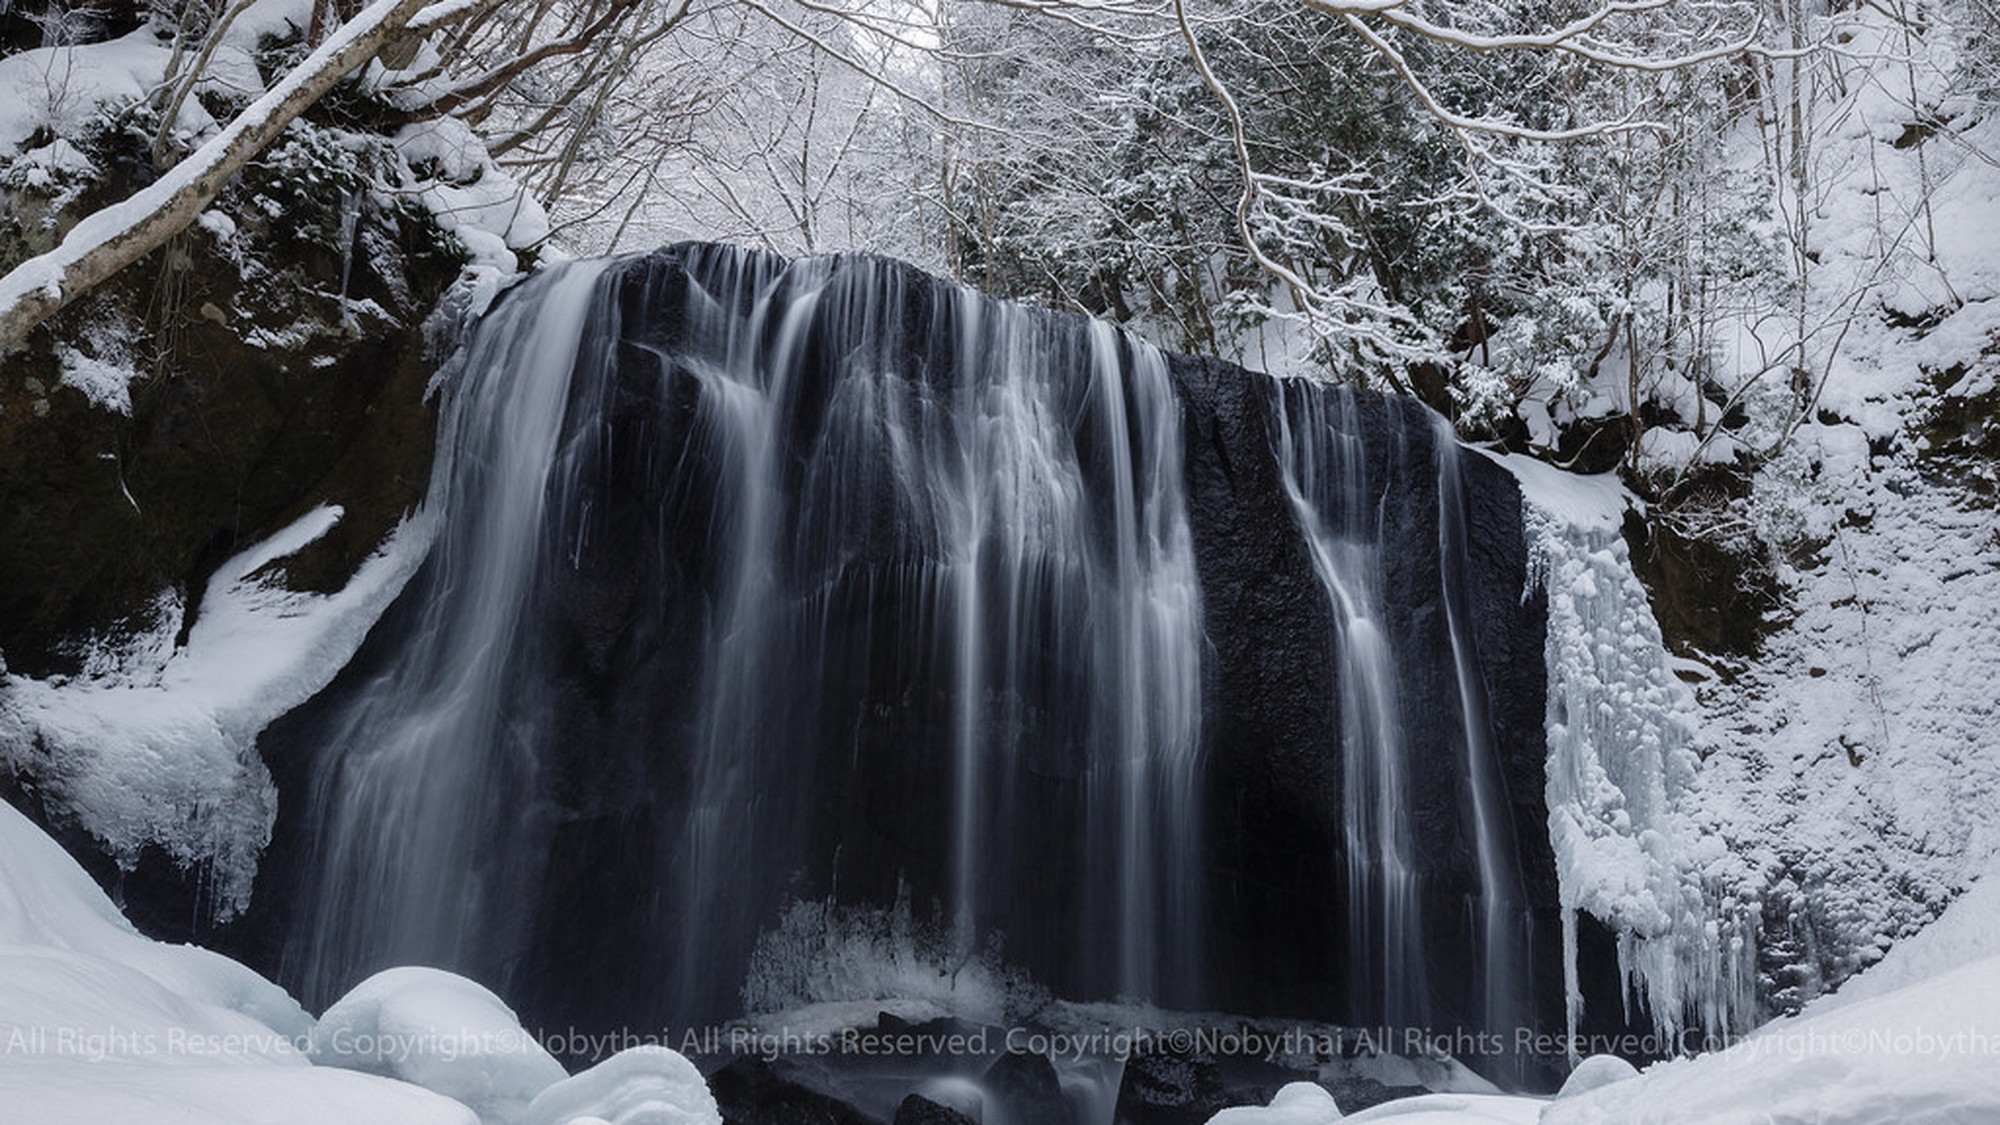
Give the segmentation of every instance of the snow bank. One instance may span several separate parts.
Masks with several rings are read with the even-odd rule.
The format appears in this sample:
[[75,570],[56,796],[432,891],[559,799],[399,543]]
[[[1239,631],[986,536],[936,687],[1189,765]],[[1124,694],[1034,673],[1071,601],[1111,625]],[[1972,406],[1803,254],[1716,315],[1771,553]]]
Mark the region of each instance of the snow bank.
[[1547,1125],[1880,1125],[1947,1125],[2000,1119],[2000,959],[1983,961],[1902,989],[1813,1016],[1777,1021],[1725,1051],[1655,1066],[1636,1079],[1551,1104],[1542,1120]]
[[14,808],[0,802],[0,1082],[7,1121],[100,1125],[171,1121],[206,1125],[477,1125],[468,1109],[426,1091],[375,1077],[311,1067],[299,1049],[311,1020],[283,991],[236,962],[200,948],[151,942],[136,933],[80,867]]
[[338,594],[322,595],[289,592],[268,582],[263,569],[321,537],[341,516],[339,508],[321,507],[223,565],[211,579],[199,614],[180,649],[171,644],[181,625],[178,599],[163,597],[159,622],[134,636],[100,642],[87,658],[85,676],[44,680],[9,674],[0,680],[0,767],[23,776],[71,813],[123,863],[132,863],[146,846],[160,846],[180,864],[210,864],[218,911],[226,915],[246,905],[257,861],[275,817],[276,793],[253,744],[265,724],[306,700],[337,673],[421,560],[432,526],[425,517],[403,524]]
[[533,1100],[520,1125],[580,1125],[601,1122],[611,1125],[722,1125],[720,1110],[698,1070],[687,1059],[669,1048],[641,1045],[621,1052],[592,1068],[549,1087]]
[[1223,1110],[1210,1118],[1208,1125],[1328,1125],[1392,1120],[1400,1125],[1535,1125],[1547,1103],[1541,1099],[1495,1095],[1433,1094],[1394,1100],[1348,1116],[1342,1116],[1332,1095],[1315,1083],[1297,1082],[1282,1087],[1267,1107],[1236,1107]]
[[537,1094],[566,1077],[564,1069],[520,1024],[512,1010],[486,988],[456,974],[426,967],[399,967],[370,976],[329,1008],[312,1031],[308,1053],[314,1063],[396,1078],[450,1097],[476,1110],[484,1125],[514,1125]]

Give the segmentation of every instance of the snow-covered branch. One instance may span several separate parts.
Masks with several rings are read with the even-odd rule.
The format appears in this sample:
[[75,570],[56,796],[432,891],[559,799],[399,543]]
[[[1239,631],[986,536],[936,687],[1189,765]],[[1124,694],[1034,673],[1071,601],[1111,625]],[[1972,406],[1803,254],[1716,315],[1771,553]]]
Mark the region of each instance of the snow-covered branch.
[[0,279],[0,351],[18,344],[33,329],[113,274],[144,257],[190,225],[246,164],[276,140],[287,125],[400,35],[417,15],[431,9],[469,15],[485,0],[379,0],[346,22],[212,138],[146,188],[81,220],[54,249],[23,262]]

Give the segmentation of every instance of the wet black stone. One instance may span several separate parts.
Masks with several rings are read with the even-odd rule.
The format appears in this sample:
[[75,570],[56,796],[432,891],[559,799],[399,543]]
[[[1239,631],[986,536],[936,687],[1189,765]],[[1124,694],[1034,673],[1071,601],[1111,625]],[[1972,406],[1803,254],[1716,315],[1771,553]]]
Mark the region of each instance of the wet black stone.
[[917,1094],[909,1094],[898,1106],[892,1125],[981,1125],[977,1120],[948,1106],[942,1105]]
[[786,1060],[771,1061],[753,1057],[737,1060],[708,1075],[708,1084],[727,1125],[883,1125],[880,1121],[844,1101],[804,1084]]
[[985,1074],[984,1082],[990,1101],[1000,1119],[1011,1121],[1034,1122],[1038,1125],[1074,1125],[1073,1109],[1066,1101],[1053,1063],[1045,1056],[1023,1052],[1007,1052],[999,1056]]

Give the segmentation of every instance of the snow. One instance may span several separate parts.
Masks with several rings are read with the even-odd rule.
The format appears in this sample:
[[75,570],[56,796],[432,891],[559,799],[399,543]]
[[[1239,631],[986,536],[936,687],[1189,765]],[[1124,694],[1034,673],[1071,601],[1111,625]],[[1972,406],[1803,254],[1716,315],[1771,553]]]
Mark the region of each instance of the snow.
[[[124,199],[85,216],[71,228],[57,248],[24,261],[0,278],[0,309],[11,309],[37,291],[59,295],[68,272],[108,245],[129,239],[133,230],[229,163],[232,152],[254,133],[271,125],[289,100],[295,98],[359,40],[372,33],[410,0],[379,0],[332,31],[298,66],[284,75],[219,132],[148,185]],[[32,61],[9,68],[14,59],[0,60],[0,97],[10,88],[42,83],[41,105],[0,115],[0,142],[8,141],[14,132],[54,120],[66,111],[58,102],[69,97],[67,84],[58,92],[50,75],[88,75],[88,89],[77,96],[84,102],[122,98],[131,90],[144,93],[160,80],[168,54],[150,31],[142,30],[121,40],[84,47],[44,49],[15,57]],[[190,98],[184,103],[199,112],[198,100]],[[190,135],[206,132],[197,121]]]
[[1297,1082],[1282,1087],[1266,1107],[1232,1107],[1211,1116],[1207,1125],[1327,1125],[1394,1120],[1399,1125],[1535,1125],[1547,1103],[1535,1098],[1472,1094],[1433,1094],[1393,1100],[1344,1117],[1331,1094],[1315,1083]]
[[299,1049],[312,1021],[286,993],[243,966],[208,950],[153,942],[137,934],[81,868],[15,808],[0,802],[0,1081],[7,1120],[88,1125],[175,1121],[198,1125],[325,1125],[476,1125],[468,1109],[414,1087],[357,1074],[311,1067]]
[[123,105],[144,99],[161,80],[169,55],[166,46],[148,30],[141,29],[119,39],[86,45],[36,48],[0,59],[0,157],[17,149],[38,130],[45,127],[63,137],[77,137],[102,104]]
[[519,1125],[584,1125],[596,1121],[617,1125],[721,1125],[721,1114],[699,1071],[683,1055],[662,1046],[639,1046],[622,1051],[592,1068],[552,1085],[535,1098]]
[[547,238],[551,229],[548,215],[523,186],[502,172],[488,154],[484,142],[457,118],[442,118],[406,126],[392,140],[407,164],[433,173],[420,181],[416,195],[428,206],[444,229],[455,232],[471,253],[473,264],[494,266],[511,273],[516,267],[512,251],[533,247]]
[[140,374],[134,370],[129,359],[123,356],[107,359],[90,356],[69,345],[61,345],[56,351],[61,370],[60,384],[80,391],[95,406],[119,414],[129,415],[131,411],[129,383]]
[[1841,985],[1837,991],[1816,1000],[1805,1010],[1810,1014],[1823,1013],[1882,996],[1951,971],[1960,966],[2000,957],[2000,864],[1993,865],[1971,889],[1953,901],[1936,921],[1892,946],[1881,960]]
[[399,966],[366,978],[325,1012],[311,1034],[308,1055],[314,1063],[396,1078],[450,1097],[476,1110],[483,1125],[515,1125],[536,1095],[567,1076],[561,1066],[522,1025],[499,998],[475,982],[439,969]]
[[162,599],[166,619],[132,637],[99,640],[81,678],[40,680],[13,674],[0,679],[0,765],[24,777],[70,812],[122,862],[134,862],[142,848],[157,844],[181,864],[209,863],[218,910],[227,915],[246,905],[259,853],[268,839],[277,800],[270,779],[253,746],[264,725],[308,698],[332,679],[421,560],[432,526],[424,516],[403,524],[337,594],[301,594],[272,585],[262,569],[319,539],[341,516],[339,508],[322,506],[226,563],[214,574],[183,647],[167,642],[180,628],[177,598]]
[[1556,1095],[1558,1099],[1578,1096],[1637,1075],[1639,1071],[1629,1062],[1614,1055],[1592,1055],[1578,1063],[1564,1082]]
[[1222,1110],[1209,1119],[1209,1125],[1328,1125],[1341,1119],[1341,1113],[1333,1096],[1318,1084],[1307,1082],[1294,1082],[1283,1087],[1275,1094],[1267,1107],[1235,1107]]
[[1515,478],[1525,502],[1553,519],[1574,527],[1600,530],[1621,528],[1625,510],[1638,504],[1614,472],[1591,475],[1569,473],[1525,454],[1500,454],[1472,447],[1511,473]]
[[1724,1051],[1653,1066],[1640,1077],[1550,1104],[1543,1125],[1880,1125],[1950,1125],[2000,1118],[2000,959],[1988,959],[1892,992],[1818,1014],[1777,1021]]
[[1387,1102],[1341,1119],[1343,1124],[1393,1120],[1400,1125],[1536,1125],[1547,1103],[1538,1098],[1497,1095],[1431,1094]]

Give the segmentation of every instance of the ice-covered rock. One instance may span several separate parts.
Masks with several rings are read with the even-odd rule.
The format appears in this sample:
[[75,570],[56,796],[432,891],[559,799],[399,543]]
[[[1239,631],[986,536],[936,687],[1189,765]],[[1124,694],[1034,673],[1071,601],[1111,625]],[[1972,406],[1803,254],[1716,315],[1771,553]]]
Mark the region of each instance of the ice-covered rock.
[[514,1125],[538,1094],[566,1077],[563,1069],[497,996],[471,980],[442,970],[411,966],[388,969],[364,980],[327,1010],[311,1034],[309,1054],[314,1063],[396,1078],[453,1098],[475,1110],[486,1125]]
[[1557,1095],[1558,1099],[1578,1096],[1608,1085],[1636,1076],[1639,1072],[1630,1062],[1613,1055],[1594,1055],[1582,1060],[1565,1080]]
[[264,725],[319,691],[340,670],[424,556],[432,521],[421,517],[405,522],[337,594],[293,592],[270,580],[266,569],[325,536],[344,516],[338,506],[321,506],[220,566],[208,584],[199,616],[187,623],[178,597],[162,599],[159,627],[135,639],[92,644],[82,677],[41,679],[0,672],[0,767],[31,778],[50,804],[66,809],[121,863],[134,865],[145,848],[157,847],[183,866],[203,865],[210,889],[225,916],[244,908],[276,813],[276,791],[254,744]]
[[1577,965],[1577,918],[1587,912],[1616,931],[1618,960],[1634,1010],[1644,1010],[1662,1041],[1675,1040],[1691,1027],[1712,1037],[1741,1032],[1757,1019],[1755,913],[1731,893],[1743,877],[1743,865],[1692,812],[1699,762],[1693,742],[1700,717],[1694,693],[1679,677],[1620,529],[1627,500],[1615,475],[1581,479],[1518,456],[1495,458],[1520,480],[1532,576],[1549,597],[1545,661],[1548,674],[1546,798],[1563,915],[1565,978],[1571,1042],[1582,1014]]
[[685,1057],[667,1047],[641,1046],[622,1051],[600,1064],[545,1089],[529,1107],[520,1125],[722,1125],[720,1111],[699,1071]]

